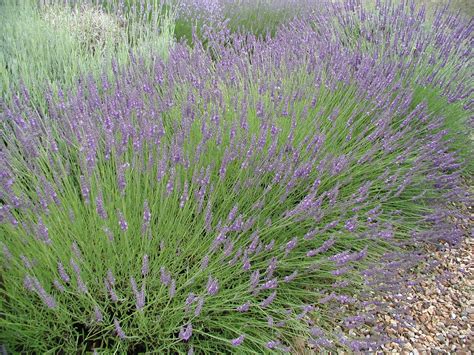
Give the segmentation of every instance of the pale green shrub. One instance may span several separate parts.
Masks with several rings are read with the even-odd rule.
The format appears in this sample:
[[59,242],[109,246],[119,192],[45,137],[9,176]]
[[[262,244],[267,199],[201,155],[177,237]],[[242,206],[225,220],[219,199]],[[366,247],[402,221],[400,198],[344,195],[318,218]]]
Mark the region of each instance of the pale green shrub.
[[57,31],[66,31],[85,49],[94,53],[98,50],[103,51],[107,46],[120,44],[122,30],[118,19],[97,7],[85,3],[73,8],[67,7],[60,5],[55,5],[44,7],[42,14],[43,19]]

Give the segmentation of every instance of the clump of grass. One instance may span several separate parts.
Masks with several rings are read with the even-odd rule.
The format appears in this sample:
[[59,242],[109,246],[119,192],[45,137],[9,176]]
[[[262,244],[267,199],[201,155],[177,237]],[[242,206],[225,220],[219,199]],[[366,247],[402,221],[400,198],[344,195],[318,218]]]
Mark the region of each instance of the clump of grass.
[[0,18],[2,29],[0,40],[0,87],[3,98],[8,102],[24,88],[29,92],[31,99],[41,112],[46,106],[45,92],[51,90],[57,94],[59,87],[64,92],[72,88],[79,78],[91,74],[96,76],[101,74],[103,68],[109,68],[109,75],[112,71],[112,61],[121,66],[130,62],[130,53],[143,58],[146,65],[151,65],[157,55],[165,58],[173,40],[173,18],[171,12],[161,12],[161,16],[154,19],[153,23],[142,21],[124,12],[107,12],[98,5],[90,5],[72,6],[66,2],[48,1],[40,5],[32,1],[6,1],[1,3]]

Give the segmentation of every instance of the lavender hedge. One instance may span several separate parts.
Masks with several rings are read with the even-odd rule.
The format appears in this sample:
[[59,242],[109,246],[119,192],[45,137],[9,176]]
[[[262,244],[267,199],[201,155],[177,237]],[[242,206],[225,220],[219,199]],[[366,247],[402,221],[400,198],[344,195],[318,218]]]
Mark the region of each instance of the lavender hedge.
[[207,27],[212,27],[221,26],[224,22],[230,31],[234,32],[250,32],[258,36],[263,37],[269,35],[273,36],[281,25],[287,23],[293,19],[307,12],[311,12],[318,8],[320,4],[310,0],[220,0],[183,0],[181,1],[169,0],[170,5],[175,9],[177,18],[176,22],[175,35],[178,39],[186,39],[188,43],[192,43],[192,35],[193,25],[197,28],[197,33],[205,32]]
[[[421,259],[419,244],[446,240],[454,244],[463,237],[460,228],[451,222],[450,203],[467,199],[460,185],[463,162],[452,150],[445,118],[432,110],[413,82],[425,90],[436,86],[454,104],[463,106],[463,118],[472,107],[467,86],[455,85],[457,70],[465,70],[468,57],[444,51],[444,41],[434,42],[440,35],[452,36],[463,49],[471,39],[472,24],[456,28],[448,15],[440,15],[440,24],[452,24],[453,31],[435,34],[426,47],[416,49],[434,56],[430,67],[406,46],[420,34],[405,35],[381,56],[371,41],[386,39],[372,34],[364,48],[353,45],[349,32],[336,37],[328,20],[348,25],[345,19],[363,15],[351,0],[344,8],[330,6],[326,15],[314,14],[280,29],[273,38],[259,39],[250,34],[231,34],[225,27],[207,33],[205,48],[198,42],[191,48],[183,44],[173,47],[166,62],[156,62],[152,73],[136,58],[129,67],[113,67],[113,77],[83,78],[75,91],[48,97],[48,118],[36,114],[25,91],[10,105],[2,105],[0,210],[3,257],[2,263],[0,340],[10,351],[154,351],[166,353],[256,353],[298,351],[302,345],[320,349],[372,350],[391,339],[380,329],[376,337],[357,339],[350,329],[374,326],[373,316],[385,306],[373,298],[403,287],[405,271]],[[388,20],[415,21],[414,9],[407,7],[380,10]]]

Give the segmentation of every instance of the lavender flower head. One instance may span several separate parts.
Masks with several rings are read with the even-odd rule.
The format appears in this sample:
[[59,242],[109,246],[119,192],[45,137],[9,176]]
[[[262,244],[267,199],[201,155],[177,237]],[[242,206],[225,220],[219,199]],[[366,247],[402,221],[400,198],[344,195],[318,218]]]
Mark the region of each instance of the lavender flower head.
[[231,345],[235,347],[240,346],[243,342],[245,338],[245,335],[241,334],[243,335],[240,335],[240,336],[236,338],[231,340]]
[[210,275],[207,284],[207,291],[209,295],[214,295],[218,293],[219,287],[218,280],[214,278],[211,276]]
[[285,251],[285,256],[289,256],[287,255],[297,246],[298,238],[296,237],[292,239],[286,244]]
[[58,262],[58,271],[62,280],[66,283],[68,283],[70,282],[70,278],[68,274],[67,274],[63,265],[61,262]]
[[100,193],[96,198],[96,211],[99,216],[104,220],[106,220],[108,217],[107,213],[104,207],[103,197]]
[[144,234],[148,229],[150,224],[151,218],[151,213],[149,208],[148,201],[145,201],[144,204],[143,220],[142,231]]
[[101,322],[103,321],[103,317],[102,313],[100,309],[96,304],[94,307],[94,311],[95,321],[97,322]]
[[191,323],[190,323],[185,326],[181,327],[179,334],[179,338],[184,341],[188,341],[191,337],[192,336],[193,328]]
[[115,317],[114,319],[114,323],[116,335],[122,340],[124,340],[126,339],[126,335],[121,326],[119,322]]
[[142,265],[142,269],[141,271],[143,276],[144,276],[148,275],[149,271],[149,258],[148,254],[145,254],[143,257]]
[[55,279],[53,282],[54,287],[59,291],[62,293],[63,292],[65,292],[65,287],[63,286],[59,280]]
[[194,314],[196,317],[200,315],[202,311],[204,304],[204,297],[198,297],[197,299],[197,303]]
[[41,218],[39,218],[37,226],[37,232],[39,237],[48,245],[52,243],[52,242],[49,236],[49,232],[48,229]]
[[119,224],[121,230],[125,232],[128,228],[128,225],[122,213],[123,212],[118,212]]
[[247,302],[242,305],[239,306],[235,309],[239,312],[247,312],[250,308],[250,304],[251,303]]

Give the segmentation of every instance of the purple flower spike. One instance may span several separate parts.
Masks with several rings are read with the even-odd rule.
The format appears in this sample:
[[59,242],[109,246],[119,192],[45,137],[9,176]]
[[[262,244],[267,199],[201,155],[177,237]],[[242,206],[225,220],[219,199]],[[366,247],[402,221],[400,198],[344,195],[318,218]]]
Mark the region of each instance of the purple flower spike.
[[356,230],[357,224],[357,216],[354,216],[354,217],[348,220],[345,224],[345,228],[350,232],[354,232]]
[[292,239],[286,244],[285,251],[285,256],[289,256],[287,255],[296,247],[298,240],[298,238],[296,237]]
[[142,231],[143,233],[147,232],[147,231],[149,228],[151,220],[151,213],[149,208],[148,201],[145,201],[144,204],[143,220]]
[[194,314],[195,314],[196,317],[199,316],[202,311],[204,303],[204,299],[203,297],[199,297],[197,303]]
[[48,228],[44,225],[43,220],[40,218],[39,218],[37,226],[37,231],[40,238],[48,245],[52,243],[51,238],[50,240]]
[[26,289],[31,292],[33,292],[35,289],[32,277],[28,275],[27,274],[24,278],[23,284]]
[[319,248],[308,251],[306,255],[308,257],[312,257],[318,254],[323,253],[327,251],[334,245],[335,241],[336,240],[332,237],[324,242]]
[[112,271],[109,269],[107,272],[107,280],[110,285],[113,286],[115,285],[115,277],[113,275]]
[[75,260],[71,258],[70,260],[70,264],[73,268],[74,272],[78,275],[80,275],[80,268],[78,264],[74,261]]
[[217,279],[212,278],[212,276],[209,276],[208,282],[207,285],[207,291],[209,295],[216,295],[219,289],[219,285]]
[[88,204],[90,203],[90,192],[89,185],[84,176],[82,174],[80,177],[81,193],[83,197],[85,203]]
[[229,213],[227,219],[228,222],[232,222],[234,220],[238,210],[238,206],[236,204]]
[[262,289],[273,289],[277,288],[278,284],[278,282],[277,278],[274,278],[266,282],[262,285]]
[[107,213],[104,207],[103,197],[100,193],[96,198],[96,211],[98,215],[99,215],[101,219],[106,220],[108,217]]
[[242,312],[247,312],[250,308],[250,302],[247,302],[242,305],[237,307],[236,310],[239,312],[244,313]]
[[112,301],[115,302],[119,301],[118,300],[118,298],[113,288],[113,284],[112,286],[107,279],[104,279],[104,281],[107,291],[108,291]]
[[265,246],[265,250],[267,251],[271,251],[273,248],[275,244],[275,240],[273,238],[269,244]]
[[184,208],[184,207],[186,203],[189,199],[188,190],[189,188],[188,183],[186,180],[183,188],[183,192],[180,198],[180,208]]
[[119,225],[121,229],[121,230],[125,232],[128,228],[128,225],[122,213],[120,212],[118,213],[119,217]]
[[102,322],[103,320],[103,316],[100,310],[100,309],[96,304],[94,307],[94,311],[95,321],[98,322]]
[[20,255],[20,259],[21,259],[25,267],[25,268],[30,269],[32,269],[33,266],[30,260],[24,255]]
[[179,334],[179,338],[184,341],[188,341],[191,338],[193,329],[191,323],[190,323],[186,326],[181,327]]
[[293,280],[297,277],[298,273],[296,270],[291,274],[289,275],[284,277],[284,282],[287,283],[291,282]]
[[[48,308],[52,309],[56,307],[56,303],[54,298],[45,291],[45,290],[37,278],[33,277],[30,278],[31,283],[33,286],[38,295],[43,301]],[[26,282],[26,277],[25,280]]]
[[59,280],[55,279],[53,282],[54,287],[59,291],[61,292],[65,292],[65,288],[64,287],[60,282]]
[[161,267],[160,270],[160,280],[164,285],[169,286],[171,282],[171,275],[169,272],[168,273],[164,267]]
[[88,292],[88,288],[87,287],[80,276],[78,276],[77,279],[78,290],[82,293],[86,293]]
[[209,261],[209,256],[207,255],[202,259],[201,264],[201,270],[205,270],[207,268]]
[[231,340],[231,342],[232,346],[237,347],[235,346],[240,346],[243,342],[245,338],[245,335],[240,335],[239,337]]
[[246,256],[244,259],[242,268],[246,271],[250,270],[251,266],[249,258]]
[[115,317],[114,319],[114,324],[116,333],[119,338],[123,340],[126,339],[126,335],[121,326],[119,322]]
[[114,239],[113,233],[111,232],[109,228],[105,227],[103,229],[110,242],[112,242]]
[[169,296],[171,298],[173,298],[175,296],[176,292],[176,283],[175,279],[173,279],[170,281]]
[[137,310],[141,310],[144,307],[145,303],[145,283],[142,284],[141,291],[138,290],[138,287],[136,281],[134,277],[131,277],[130,280],[131,287],[136,299],[136,306]]
[[276,297],[277,293],[275,290],[273,293],[269,295],[266,299],[263,300],[260,304],[261,307],[264,308],[268,307],[274,300]]
[[146,253],[143,257],[142,265],[142,269],[141,271],[143,276],[146,276],[149,272],[149,257]]
[[[2,244],[3,253],[5,257],[8,261],[11,261],[13,258],[13,256],[8,248],[5,244]],[[0,208],[1,210],[1,206]]]
[[250,281],[250,283],[251,289],[255,289],[257,286],[260,279],[260,273],[258,269],[251,274]]
[[76,241],[74,241],[71,246],[71,249],[78,260],[80,260],[82,259],[82,255],[80,250],[78,246]]
[[276,340],[277,341],[271,341],[266,344],[267,348],[272,350],[277,348],[278,345],[280,345],[280,341]]

